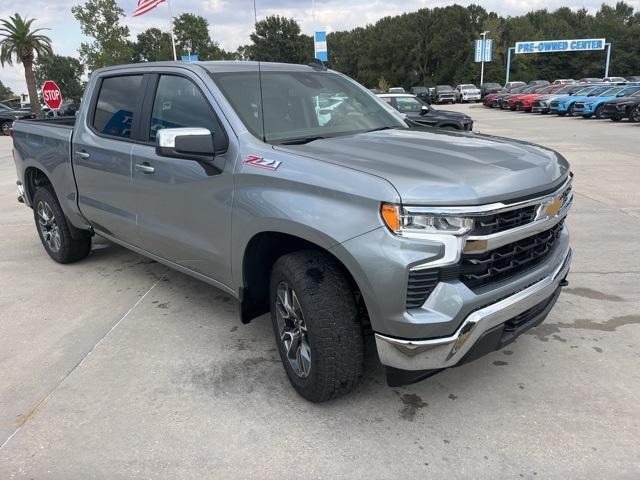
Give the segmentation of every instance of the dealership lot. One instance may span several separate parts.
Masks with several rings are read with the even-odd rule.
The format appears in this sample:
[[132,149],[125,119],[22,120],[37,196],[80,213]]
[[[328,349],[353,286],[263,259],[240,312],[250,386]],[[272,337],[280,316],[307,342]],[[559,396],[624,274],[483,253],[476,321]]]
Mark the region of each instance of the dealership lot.
[[237,318],[235,301],[220,291],[104,241],[97,241],[89,259],[67,267],[51,262],[40,245],[29,210],[15,202],[15,174],[8,138],[0,137],[0,299],[0,478],[270,478],[280,476],[288,478],[430,478],[440,474],[452,478],[635,478],[640,468],[640,359],[640,265],[636,246],[640,233],[640,125],[489,110],[476,104],[441,107],[470,113],[479,132],[538,142],[557,149],[572,162],[576,200],[568,221],[573,237],[574,258],[570,282],[546,322],[502,351],[405,388],[387,388],[373,348],[369,349],[365,379],[353,395],[318,406],[302,400],[289,386],[274,345],[269,319],[265,316],[245,326]]

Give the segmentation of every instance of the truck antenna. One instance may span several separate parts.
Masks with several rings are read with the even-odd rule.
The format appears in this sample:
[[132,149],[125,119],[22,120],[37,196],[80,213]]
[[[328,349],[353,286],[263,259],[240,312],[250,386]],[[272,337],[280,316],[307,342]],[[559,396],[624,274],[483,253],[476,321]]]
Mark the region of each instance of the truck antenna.
[[[266,136],[264,114],[263,91],[262,85],[261,68],[261,63],[258,50],[258,56],[257,60],[258,66],[259,90],[260,94],[260,113],[262,125],[262,139],[266,144]],[[257,31],[257,15],[256,0],[253,0],[254,16],[254,27]]]

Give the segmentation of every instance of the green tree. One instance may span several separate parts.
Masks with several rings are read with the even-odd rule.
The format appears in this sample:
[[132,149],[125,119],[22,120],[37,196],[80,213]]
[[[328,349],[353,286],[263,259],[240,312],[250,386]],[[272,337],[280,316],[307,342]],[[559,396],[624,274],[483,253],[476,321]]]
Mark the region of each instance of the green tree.
[[23,64],[25,72],[25,78],[30,99],[31,109],[37,116],[41,116],[41,110],[33,67],[34,60],[48,56],[52,54],[50,38],[39,33],[45,29],[33,29],[32,25],[35,19],[22,18],[18,13],[6,20],[0,20],[0,66],[6,64],[10,65],[15,61]]
[[7,100],[15,97],[16,96],[14,92],[8,87],[3,84],[1,80],[0,83],[0,101]]
[[43,57],[38,59],[35,65],[35,74],[38,84],[42,85],[45,80],[54,80],[60,88],[63,98],[78,101],[82,98],[84,88],[81,79],[84,69],[79,60],[75,58],[66,56],[52,55],[53,56]]
[[295,20],[275,15],[266,18],[256,23],[255,30],[250,36],[252,43],[241,48],[244,58],[254,60],[295,63],[305,63],[313,58],[313,42],[312,37],[301,34],[301,28]]
[[178,51],[178,55],[189,54],[197,54],[200,60],[216,60],[232,58],[232,54],[230,54],[221,49],[217,43],[210,37],[209,28],[209,23],[204,17],[188,13],[185,13],[174,19],[174,33],[176,40],[176,46]]
[[85,4],[73,6],[71,10],[74,16],[80,23],[82,33],[95,39],[91,42],[82,42],[79,50],[81,58],[89,72],[101,67],[132,62],[133,56],[133,44],[128,40],[129,34],[129,28],[119,23],[124,14],[123,9],[118,6],[115,0],[87,0]]
[[154,27],[146,30],[137,36],[137,41],[134,45],[133,49],[134,53],[134,61],[139,62],[149,62],[156,61],[173,60],[173,54],[170,34]]

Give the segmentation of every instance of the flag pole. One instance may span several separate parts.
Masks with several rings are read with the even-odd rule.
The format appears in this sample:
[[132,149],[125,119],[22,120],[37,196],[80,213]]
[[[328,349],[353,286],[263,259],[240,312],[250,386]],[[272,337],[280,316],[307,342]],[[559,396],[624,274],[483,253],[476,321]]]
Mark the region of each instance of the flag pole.
[[174,61],[177,61],[176,47],[175,40],[173,25],[173,16],[171,7],[170,0],[167,0],[167,5],[169,10],[170,20],[170,31],[172,43],[173,55]]

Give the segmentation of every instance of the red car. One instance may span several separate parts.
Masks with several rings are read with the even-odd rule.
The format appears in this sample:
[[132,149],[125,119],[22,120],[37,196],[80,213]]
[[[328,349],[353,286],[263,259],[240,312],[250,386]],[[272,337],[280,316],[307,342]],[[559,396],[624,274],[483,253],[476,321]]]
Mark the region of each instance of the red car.
[[500,106],[499,100],[510,95],[512,93],[518,92],[527,87],[519,86],[515,86],[500,91],[492,94],[486,95],[483,102],[485,106],[492,108],[499,108]]
[[506,100],[503,100],[503,109],[507,109],[514,111],[517,109],[517,104],[521,98],[524,98],[532,94],[535,94],[547,88],[547,86],[541,86],[532,86],[525,89],[519,94],[511,95]]
[[531,112],[534,101],[544,95],[554,93],[567,85],[555,84],[554,85],[550,85],[538,90],[534,93],[519,95],[515,105],[515,110],[520,111]]

